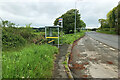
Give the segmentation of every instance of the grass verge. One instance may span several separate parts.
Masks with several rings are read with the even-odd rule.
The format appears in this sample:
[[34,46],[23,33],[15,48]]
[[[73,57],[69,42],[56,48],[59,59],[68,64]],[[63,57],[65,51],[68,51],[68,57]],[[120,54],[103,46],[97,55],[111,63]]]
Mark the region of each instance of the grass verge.
[[62,36],[64,37],[60,37],[60,39],[64,45],[66,43],[67,44],[71,44],[76,40],[83,36],[84,36],[85,32],[86,31],[81,31],[81,32],[74,34],[67,34]]
[[117,34],[115,31],[95,31],[97,32],[107,34],[115,34],[113,35]]
[[3,62],[2,63],[2,74],[3,78],[49,78],[53,75],[52,74],[54,59],[54,54],[58,53],[58,49],[57,48],[47,44],[41,45],[30,44],[32,45],[28,46],[17,52],[18,51],[12,52],[3,52],[2,55]]

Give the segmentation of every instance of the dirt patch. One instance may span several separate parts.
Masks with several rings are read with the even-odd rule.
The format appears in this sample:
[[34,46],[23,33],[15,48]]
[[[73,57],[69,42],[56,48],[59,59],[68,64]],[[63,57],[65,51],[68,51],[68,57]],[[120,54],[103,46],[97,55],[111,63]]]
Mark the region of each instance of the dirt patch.
[[83,64],[79,64],[75,63],[76,64],[72,64],[73,66],[69,68],[72,69],[79,69],[80,70],[85,69],[84,65]]
[[113,64],[113,62],[109,61],[106,62],[109,64]]

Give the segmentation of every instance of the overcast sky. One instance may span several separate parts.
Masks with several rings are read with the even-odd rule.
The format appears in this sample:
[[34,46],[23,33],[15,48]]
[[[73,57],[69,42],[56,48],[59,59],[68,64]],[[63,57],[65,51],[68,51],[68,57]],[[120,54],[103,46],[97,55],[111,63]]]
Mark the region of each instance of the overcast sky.
[[113,8],[118,5],[119,0],[0,0],[0,17],[4,20],[8,20],[15,23],[20,25],[22,26],[26,24],[32,23],[32,26],[34,26],[38,27],[48,25],[53,25],[54,20],[58,17],[60,16],[68,10],[75,8],[75,1],[77,2],[76,7],[79,11],[81,15],[82,21],[83,19],[87,26],[87,27],[91,27],[89,28],[95,27],[99,27],[98,19],[101,18],[106,18],[106,14]]

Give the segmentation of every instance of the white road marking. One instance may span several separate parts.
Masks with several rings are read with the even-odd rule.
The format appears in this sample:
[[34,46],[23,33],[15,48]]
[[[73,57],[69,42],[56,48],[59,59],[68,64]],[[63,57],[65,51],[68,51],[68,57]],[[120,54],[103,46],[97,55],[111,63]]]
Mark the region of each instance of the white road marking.
[[105,47],[107,47],[107,45],[102,45]]
[[102,44],[101,42],[100,44]]
[[108,49],[114,50],[116,49],[110,48]]
[[89,38],[92,40],[93,40],[93,38]]

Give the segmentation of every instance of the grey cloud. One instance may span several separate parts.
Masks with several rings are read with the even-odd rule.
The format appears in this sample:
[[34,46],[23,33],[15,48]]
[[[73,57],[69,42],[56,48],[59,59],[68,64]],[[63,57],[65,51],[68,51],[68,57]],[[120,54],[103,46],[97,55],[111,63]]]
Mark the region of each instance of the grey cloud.
[[[36,2],[32,1],[32,2],[1,2],[0,5],[0,16],[4,19],[6,19],[14,22],[21,25],[32,23],[32,25],[39,26],[49,25],[53,25],[54,20],[58,17],[60,16],[68,10],[69,10],[76,7],[75,6],[74,2],[64,2],[63,0],[60,2],[49,2]],[[77,9],[79,9],[81,15],[83,20],[85,21],[88,27],[91,26],[97,26],[99,25],[98,20],[100,18],[106,18],[106,14],[114,7],[118,5],[117,4],[118,0],[99,0],[101,1],[95,0],[85,0],[77,2]]]

